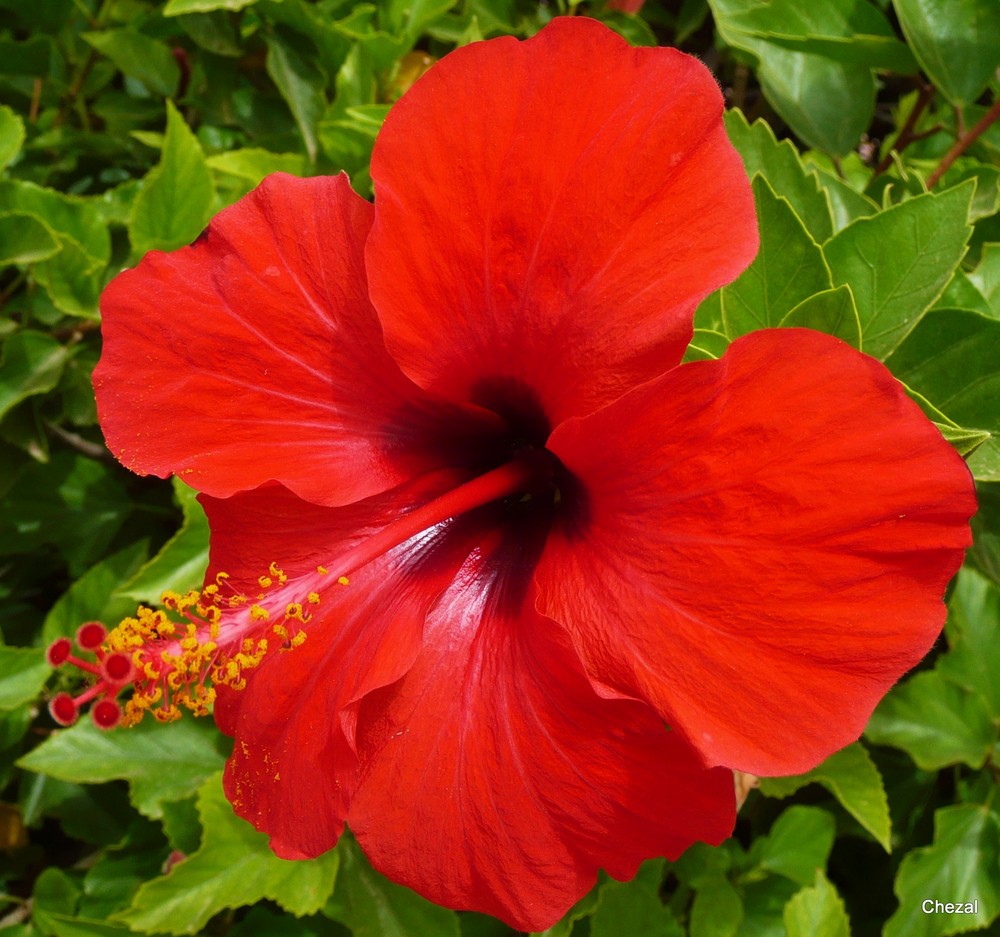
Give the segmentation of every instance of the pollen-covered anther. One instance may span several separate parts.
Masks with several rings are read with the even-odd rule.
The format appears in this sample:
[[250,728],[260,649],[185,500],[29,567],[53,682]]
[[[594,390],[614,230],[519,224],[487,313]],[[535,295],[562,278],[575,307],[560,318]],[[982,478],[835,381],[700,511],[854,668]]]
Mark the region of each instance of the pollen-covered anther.
[[[274,619],[309,621],[303,605],[292,592],[294,586],[281,568],[272,562],[266,575],[258,576],[256,583],[263,591],[254,599],[235,589],[224,572],[200,591],[164,593],[162,611],[139,607],[136,616],[124,620],[107,638],[108,654],[102,665],[117,675],[129,667],[134,688],[132,699],[126,703],[120,721],[127,726],[137,723],[148,710],[160,721],[174,721],[185,709],[197,715],[208,715],[215,700],[217,686],[237,691],[245,687],[247,673],[260,665],[272,648],[288,649],[300,645],[306,636],[300,629],[293,635],[285,625],[275,625]],[[310,594],[305,587],[297,595]],[[271,634],[281,640],[269,642]]]
[[[93,661],[74,656],[72,643],[68,637],[55,640],[46,651],[50,666],[71,665],[87,676],[89,684],[78,696],[60,691],[48,705],[54,720],[63,726],[75,723],[84,704],[92,703],[91,718],[102,729],[137,723],[149,711],[161,722],[174,721],[185,709],[199,716],[210,714],[218,685],[237,691],[245,687],[247,673],[261,664],[270,650],[297,647],[306,639],[305,631],[287,628],[288,621],[308,622],[309,618],[299,597],[306,593],[309,604],[319,603],[318,593],[308,591],[314,580],[294,595],[287,575],[276,563],[271,563],[267,573],[256,580],[263,591],[255,601],[232,586],[228,574],[220,572],[202,591],[164,592],[160,610],[141,606],[109,633],[100,622],[88,622],[79,628],[75,639],[81,650],[94,654]],[[116,698],[126,686],[132,685],[132,697],[120,705]],[[273,624],[276,617],[286,624]],[[281,640],[268,642],[271,635]]]

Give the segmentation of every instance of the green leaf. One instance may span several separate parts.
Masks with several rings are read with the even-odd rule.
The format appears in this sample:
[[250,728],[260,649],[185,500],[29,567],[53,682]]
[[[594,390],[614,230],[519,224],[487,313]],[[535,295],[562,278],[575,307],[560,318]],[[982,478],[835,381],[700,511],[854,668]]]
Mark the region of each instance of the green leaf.
[[[876,85],[871,69],[838,61],[816,53],[789,50],[775,43],[758,21],[778,16],[787,27],[782,30],[781,36],[819,36],[851,38],[859,31],[854,20],[858,6],[850,0],[829,0],[823,3],[802,4],[789,0],[773,0],[769,3],[749,3],[745,0],[709,0],[718,30],[727,43],[750,53],[758,60],[757,75],[765,95],[778,113],[807,144],[833,154],[844,154],[853,149],[870,124],[874,111]],[[876,17],[879,12],[865,4]]]
[[46,77],[50,71],[53,54],[53,43],[49,36],[35,36],[26,40],[15,41],[5,38],[0,38],[0,74]]
[[200,588],[204,579],[209,557],[209,525],[203,509],[196,499],[196,492],[174,476],[172,480],[176,499],[183,511],[183,520],[179,529],[157,554],[118,590],[118,595],[140,602],[158,602],[165,591],[171,590],[183,593],[191,589]]
[[659,898],[656,887],[637,879],[627,883],[610,881],[601,886],[599,903],[591,919],[591,937],[620,937],[624,934],[637,935],[644,937],[684,937],[684,930]]
[[308,43],[296,43],[296,48],[311,58],[314,46],[318,53],[316,64],[325,77],[333,76],[339,71],[351,47],[336,21],[331,21],[333,16],[338,15],[351,6],[341,8],[337,3],[320,5],[302,0],[258,0],[255,12],[274,22],[290,28],[282,31],[284,39],[293,41],[302,37],[308,37]]
[[368,178],[368,166],[376,137],[389,108],[388,104],[354,105],[345,109],[341,116],[334,116],[334,107],[319,125],[320,140],[325,154],[336,167],[348,172],[359,191],[363,191],[364,179]]
[[[713,848],[704,843],[696,842],[681,855],[672,866],[672,873],[685,885],[698,889],[713,879],[728,873],[733,865],[733,856],[726,847]],[[724,845],[730,845],[731,840]]]
[[857,34],[853,37],[805,35],[792,35],[777,33],[756,33],[759,37],[785,49],[822,56],[843,64],[891,71],[902,74],[911,74],[918,70],[917,62],[907,46],[894,37],[878,35]]
[[36,279],[43,285],[57,308],[71,315],[95,319],[99,317],[98,301],[103,282],[102,277],[106,263],[90,255],[82,245],[68,236],[60,235],[61,250],[58,254],[47,260],[40,262],[35,268]]
[[966,220],[974,188],[970,182],[942,193],[917,196],[871,217],[857,220],[834,236],[823,248],[835,285],[850,285],[857,305],[862,331],[862,350],[871,355],[884,359],[900,344],[942,292],[963,255],[971,232]]
[[185,14],[209,12],[215,10],[238,11],[255,4],[257,0],[168,0],[162,12],[163,16],[171,17]]
[[163,803],[162,830],[173,848],[187,854],[196,852],[201,842],[201,823],[197,808],[196,798],[192,796],[183,800]]
[[438,937],[460,937],[458,916],[452,911],[436,906],[409,889],[391,882],[372,869],[357,844],[346,836],[337,846],[341,857],[341,868],[332,897],[323,910],[324,914],[346,926],[357,937],[424,937],[429,934]]
[[984,315],[993,317],[993,312],[987,299],[964,271],[960,267],[954,273],[945,290],[934,305],[933,309],[961,309],[978,312]]
[[349,14],[335,24],[338,32],[345,37],[360,44],[365,54],[377,71],[389,71],[413,44],[404,36],[393,35],[378,26],[378,7],[370,3],[359,3],[354,6]]
[[935,425],[941,433],[943,437],[962,457],[967,459],[982,446],[993,438],[992,434],[985,430],[967,429],[935,421]]
[[1000,583],[1000,484],[978,483],[977,488],[979,510],[971,521],[973,541],[970,557],[977,569],[996,583]]
[[872,715],[865,732],[867,738],[874,743],[890,745],[905,750],[917,765],[924,770],[935,770],[961,762],[975,768],[981,768],[996,741],[997,730],[983,696],[967,690],[946,679],[938,670],[918,673],[892,690]]
[[130,907],[113,918],[141,932],[162,931],[173,934],[195,934],[217,911],[253,904],[267,897],[295,915],[314,914],[326,903],[337,877],[340,851],[333,850],[316,859],[296,861],[279,859],[270,851],[266,834],[260,833],[234,813],[222,790],[221,775],[217,774],[205,780],[198,793],[197,804],[203,827],[202,844],[198,851],[173,867],[167,875],[145,883],[137,892]]
[[[962,804],[939,809],[934,814],[934,845],[911,851],[901,862],[894,888],[900,906],[888,921],[883,931],[884,937],[938,937],[986,927],[1000,915],[1000,877],[996,874],[1000,863],[1000,819],[995,812],[979,805]],[[963,905],[976,901],[978,907],[970,913],[934,913],[934,900]],[[924,902],[931,901],[931,913],[925,911]]]
[[757,841],[759,850],[757,858],[759,868],[785,877],[800,884],[807,885],[815,881],[817,870],[824,870],[832,847],[835,835],[835,823],[831,814],[819,808],[795,805],[785,810],[775,822],[767,836]]
[[738,937],[788,937],[783,922],[783,914],[786,905],[800,889],[796,882],[783,877],[769,875],[758,881],[749,881],[741,882],[741,893],[744,915]]
[[730,139],[742,157],[748,176],[752,177],[759,172],[767,181],[776,194],[787,199],[789,203],[817,244],[826,241],[833,233],[829,200],[815,174],[806,170],[798,152],[790,140],[777,141],[770,126],[761,119],[750,125],[741,111],[733,109],[725,112],[725,126]]
[[988,303],[994,317],[1000,319],[1000,244],[994,243],[988,243],[983,246],[981,259],[975,270],[968,274],[968,278],[977,288]]
[[783,327],[799,327],[812,329],[836,336],[856,348],[861,348],[861,331],[858,313],[850,287],[845,285],[831,290],[822,291],[804,300],[787,314],[779,324]]
[[[141,819],[132,824],[124,840],[106,851],[88,868],[83,883],[83,895],[77,911],[78,916],[83,919],[106,921],[110,915],[128,905],[136,891],[143,881],[154,878],[162,873],[165,846],[163,832],[157,823]],[[196,833],[191,852],[197,851],[200,839],[200,825],[195,816]],[[102,925],[110,927],[119,925]]]
[[48,868],[43,870],[35,881],[33,894],[34,908],[48,912],[66,913],[71,914],[75,909],[81,891],[76,884],[63,870],[56,868]]
[[886,17],[869,3],[856,0],[826,0],[821,4],[804,4],[795,0],[765,0],[743,5],[742,9],[731,3],[726,29],[790,50],[817,55],[850,65],[890,70],[905,74],[917,71],[917,63],[906,45],[899,41]]
[[759,328],[778,326],[788,313],[806,299],[831,287],[830,276],[821,250],[805,229],[787,200],[776,195],[764,178],[759,175],[754,177],[752,184],[757,210],[761,242],[757,257],[748,269],[733,283],[721,289],[721,301],[725,332],[731,339]]
[[995,0],[892,0],[902,28],[911,49],[932,81],[952,103],[961,105],[974,102],[986,87],[1000,63],[1000,23]]
[[[577,922],[591,917],[600,902],[601,887],[594,887],[572,906],[562,919],[543,931],[537,933],[536,937],[571,937],[574,927]],[[464,925],[462,931],[462,937],[466,937]],[[505,933],[502,937],[509,937]]]
[[[110,236],[99,211],[92,202],[28,182],[8,179],[0,181],[0,210],[29,213],[35,215],[64,242],[74,243],[91,261],[105,264],[110,260],[111,248]],[[55,258],[59,262],[64,262],[63,258]]]
[[457,0],[389,0],[382,7],[386,27],[392,34],[406,37],[411,46],[422,34],[426,25],[439,17],[455,6]]
[[44,649],[36,648],[27,648],[0,646],[0,710],[6,711],[14,709],[37,698],[51,673],[51,668],[46,661]]
[[994,215],[997,211],[1000,200],[1000,169],[994,166],[988,166],[973,160],[962,160],[944,175],[940,185],[942,189],[952,188],[972,178],[976,183],[976,192],[970,207],[970,222],[975,222]]
[[690,914],[689,937],[734,937],[738,932],[744,916],[744,908],[739,895],[731,883],[725,877],[716,875],[710,878],[698,887]]
[[44,911],[36,911],[33,917],[34,922],[48,934],[58,937],[130,937],[131,932],[125,926],[119,926],[83,917]]
[[640,17],[633,14],[628,14],[606,7],[593,15],[625,39],[633,46],[642,46],[655,47],[659,41],[650,26]]
[[212,214],[214,191],[211,173],[207,165],[200,144],[172,103],[167,100],[167,130],[160,163],[147,175],[145,183],[135,201],[130,221],[129,232],[133,248],[139,255],[151,249],[173,250],[190,243],[201,233]]
[[[0,171],[10,164],[18,154],[25,140],[25,129],[22,118],[6,105],[0,105]],[[4,239],[0,234],[0,244]],[[0,264],[4,263],[0,259]]]
[[787,777],[760,779],[760,790],[765,796],[783,798],[791,795],[810,783],[818,783],[829,791],[838,801],[875,839],[886,851],[890,851],[891,824],[888,801],[880,772],[861,743],[854,743],[826,759],[821,765],[802,775]]
[[308,164],[302,154],[288,153],[276,153],[258,148],[243,148],[214,155],[207,159],[208,166],[215,172],[234,176],[247,181],[255,187],[265,176],[275,172],[283,172],[301,176],[308,173]]
[[684,361],[703,360],[715,360],[723,354],[730,344],[728,337],[724,334],[713,330],[696,328],[685,354]]
[[42,627],[42,639],[47,644],[61,636],[72,637],[83,622],[94,620],[100,621],[111,627],[124,617],[135,614],[135,601],[115,593],[117,589],[132,576],[148,556],[148,543],[144,540],[130,545],[103,559],[78,578],[56,602],[47,615]]
[[983,576],[967,567],[960,570],[949,605],[949,614],[945,630],[950,650],[939,659],[936,669],[947,679],[969,691],[980,694],[986,702],[994,719],[1000,721],[1000,656],[1000,589]]
[[245,51],[242,42],[242,37],[238,28],[238,18],[233,16],[228,10],[213,10],[206,12],[185,13],[178,16],[177,23],[192,40],[201,48],[217,56],[236,58],[242,57]]
[[841,231],[855,220],[876,214],[880,209],[876,202],[836,175],[821,168],[814,163],[808,170],[813,173],[830,200],[834,233]]
[[22,330],[13,334],[4,342],[0,364],[0,419],[26,397],[48,392],[56,386],[72,353],[60,342],[49,334],[31,330]]
[[32,551],[39,544],[55,544],[66,559],[73,575],[79,575],[104,554],[109,543],[132,509],[132,505],[116,475],[105,465],[81,456],[60,452],[47,464],[34,467],[32,471],[23,473],[8,493],[6,510],[0,516],[0,556]]
[[325,94],[326,78],[317,66],[289,42],[277,35],[266,37],[267,48],[266,69],[286,102],[301,133],[310,162],[315,163],[318,153],[317,126],[327,107]]
[[180,68],[169,47],[165,43],[145,35],[137,30],[125,28],[93,32],[86,32],[81,34],[85,41],[108,58],[126,75],[140,82],[152,92],[170,98],[176,93],[180,78]]
[[1000,398],[1000,321],[974,312],[959,310],[936,310],[927,314],[885,362],[891,371],[910,388],[927,399],[942,413],[959,426],[989,431],[995,436],[977,449],[968,460],[975,477],[990,481],[1000,480],[1000,410],[996,403]]
[[857,145],[862,135],[871,123],[874,113],[876,83],[871,72],[866,69],[840,63],[818,56],[790,52],[770,45],[766,59],[761,62],[758,73],[765,94],[778,112],[805,143],[835,155],[847,153]]
[[59,251],[61,247],[59,240],[37,215],[21,212],[0,212],[0,268],[6,265],[35,263],[51,257]]
[[18,762],[20,767],[63,780],[80,783],[97,783],[117,779],[128,780],[132,804],[145,815],[155,820],[162,816],[164,802],[180,800],[197,790],[221,768],[225,757],[219,748],[224,742],[212,724],[191,718],[185,718],[163,726],[150,718],[133,728],[103,732],[85,718],[70,728],[58,731]]
[[815,885],[801,890],[785,906],[783,917],[788,937],[851,937],[850,923],[845,906],[837,891],[822,872],[817,872]]

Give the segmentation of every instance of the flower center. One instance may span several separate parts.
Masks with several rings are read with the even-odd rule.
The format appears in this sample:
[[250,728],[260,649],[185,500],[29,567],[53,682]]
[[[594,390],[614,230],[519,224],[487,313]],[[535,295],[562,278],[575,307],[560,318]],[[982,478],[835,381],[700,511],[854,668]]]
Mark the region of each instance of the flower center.
[[[558,501],[559,461],[547,450],[525,446],[503,464],[453,488],[410,511],[314,571],[291,579],[275,563],[256,581],[260,591],[250,593],[233,588],[226,573],[219,573],[214,583],[187,594],[164,593],[160,610],[143,607],[108,634],[100,623],[87,623],[76,635],[80,649],[96,655],[93,663],[73,655],[70,640],[62,637],[49,647],[48,658],[53,667],[69,664],[86,674],[92,685],[75,697],[63,691],[55,696],[49,706],[53,718],[62,725],[74,723],[83,704],[94,701],[91,716],[100,728],[136,724],[148,710],[163,723],[178,718],[183,708],[201,716],[209,713],[220,685],[239,691],[246,685],[246,675],[272,653],[290,650],[306,640],[311,607],[321,602],[321,594],[332,585],[347,586],[352,573],[414,537],[446,521],[486,505],[509,500],[516,505],[542,495]],[[117,702],[118,694],[130,684],[133,691],[123,710]]]
[[557,493],[558,461],[547,449],[523,448],[510,461],[455,488],[411,511],[338,558],[336,568],[339,575],[346,576],[414,536],[442,522],[488,504],[510,497],[529,498],[547,491]]

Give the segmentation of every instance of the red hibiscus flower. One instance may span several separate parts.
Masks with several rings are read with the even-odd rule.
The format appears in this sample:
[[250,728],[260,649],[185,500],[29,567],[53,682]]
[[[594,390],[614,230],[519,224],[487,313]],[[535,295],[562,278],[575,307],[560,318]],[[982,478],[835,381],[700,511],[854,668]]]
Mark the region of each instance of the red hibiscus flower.
[[212,527],[211,583],[202,594],[168,600],[183,628],[148,610],[113,634],[105,658],[133,651],[139,675],[131,716],[154,702],[205,710],[215,693],[215,719],[236,741],[224,778],[228,797],[285,858],[313,857],[334,845],[347,822],[377,869],[441,904],[490,912],[525,930],[550,926],[594,881],[599,868],[626,879],[646,856],[676,856],[693,841],[720,842],[735,820],[731,768],[767,775],[803,771],[858,736],[878,699],[931,646],[943,621],[942,591],[962,560],[975,498],[963,463],[881,365],[831,337],[802,330],[765,330],[736,341],[721,360],[679,365],[700,299],[739,274],[758,248],[751,193],[740,161],[723,133],[719,88],[698,61],[668,49],[634,49],[593,20],[561,19],[525,43],[508,38],[473,44],[437,63],[390,112],[373,154],[374,209],[341,178],[274,177],[217,217],[196,244],[172,254],[153,253],[113,282],[103,298],[105,350],[94,379],[108,446],[134,472],[179,475],[200,492]]

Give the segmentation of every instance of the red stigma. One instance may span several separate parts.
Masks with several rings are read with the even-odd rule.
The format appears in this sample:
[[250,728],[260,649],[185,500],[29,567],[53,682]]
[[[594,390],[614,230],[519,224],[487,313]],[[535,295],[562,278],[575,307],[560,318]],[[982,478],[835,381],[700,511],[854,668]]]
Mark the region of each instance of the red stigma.
[[104,659],[102,666],[105,679],[111,684],[124,684],[133,681],[135,674],[135,667],[128,655],[120,652],[109,653]]
[[102,623],[93,621],[81,625],[76,634],[76,640],[78,645],[82,650],[89,651],[94,651],[98,650],[105,640],[108,632]]
[[119,724],[122,719],[122,710],[115,700],[110,698],[104,698],[97,702],[91,709],[91,719],[100,730],[110,730]]
[[47,661],[51,667],[58,667],[67,661],[71,654],[72,649],[72,645],[69,639],[65,637],[61,637],[52,642],[46,652],[46,657]]
[[122,721],[122,711],[116,700],[118,693],[135,678],[135,666],[128,654],[120,651],[110,651],[102,645],[109,634],[101,622],[92,621],[82,625],[76,632],[76,641],[81,651],[94,654],[97,660],[91,661],[74,655],[71,640],[66,637],[57,638],[46,650],[46,659],[51,666],[58,667],[68,664],[84,675],[90,685],[77,695],[59,691],[49,703],[50,714],[59,725],[68,726],[76,722],[82,705],[96,700],[90,714],[96,726],[108,730]]
[[75,723],[78,717],[78,708],[76,704],[68,693],[63,692],[56,695],[49,703],[49,711],[54,721],[63,726],[69,726]]

